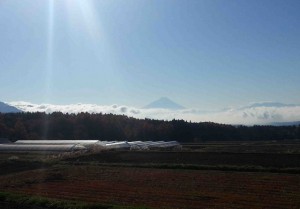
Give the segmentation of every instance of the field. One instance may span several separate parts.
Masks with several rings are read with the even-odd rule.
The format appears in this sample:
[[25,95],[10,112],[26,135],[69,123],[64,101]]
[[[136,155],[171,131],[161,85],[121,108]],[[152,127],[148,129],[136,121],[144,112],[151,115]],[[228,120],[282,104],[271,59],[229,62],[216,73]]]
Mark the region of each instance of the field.
[[[183,151],[147,151],[143,152],[121,151],[114,151],[80,155],[56,157],[48,154],[2,153],[0,163],[1,167],[0,178],[0,191],[5,192],[2,198],[0,192],[0,208],[12,208],[12,204],[18,208],[148,208],[252,208],[300,208],[300,155],[296,152],[292,154],[286,151],[284,145],[280,152],[276,151],[250,153],[243,146],[239,147],[240,152],[221,152],[217,151],[221,147],[220,143],[214,151],[211,146],[209,151],[190,149],[188,144]],[[11,194],[23,196],[16,201],[11,198],[6,198]],[[62,203],[53,204],[58,201],[68,201],[68,207]],[[40,201],[27,200],[33,197]],[[42,201],[38,198],[47,198]],[[200,145],[194,145],[198,149]]]

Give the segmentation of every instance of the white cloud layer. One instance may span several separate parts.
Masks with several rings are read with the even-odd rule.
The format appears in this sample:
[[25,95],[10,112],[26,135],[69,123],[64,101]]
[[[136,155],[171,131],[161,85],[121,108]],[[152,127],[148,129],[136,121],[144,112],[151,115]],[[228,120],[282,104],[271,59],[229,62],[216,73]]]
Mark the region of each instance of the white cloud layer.
[[76,104],[64,105],[42,104],[35,104],[27,102],[20,101],[16,102],[11,102],[7,104],[14,106],[23,111],[28,112],[44,112],[49,113],[53,112],[72,113],[88,112],[91,113],[106,113],[119,114],[142,119],[145,118],[160,119],[164,120],[181,119],[196,122],[203,122],[207,121],[219,123],[232,124],[242,124],[246,125],[261,124],[267,124],[275,122],[281,122],[300,121],[300,105],[270,105],[270,103],[257,103],[258,105],[252,105],[241,108],[234,108],[221,111],[207,112],[196,109],[169,110],[167,109],[145,109],[119,105],[115,105],[105,106],[93,104]]

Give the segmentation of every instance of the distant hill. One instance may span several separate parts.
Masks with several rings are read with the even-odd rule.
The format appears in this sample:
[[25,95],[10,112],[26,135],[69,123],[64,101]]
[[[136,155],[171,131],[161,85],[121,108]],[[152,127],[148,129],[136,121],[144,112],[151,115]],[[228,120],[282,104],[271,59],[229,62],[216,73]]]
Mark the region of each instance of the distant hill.
[[148,109],[153,108],[158,108],[169,109],[176,110],[180,109],[184,109],[186,108],[178,104],[166,97],[163,97],[145,106],[144,108]]
[[15,107],[14,107],[2,102],[0,102],[0,112],[3,113],[15,113],[22,112],[22,111],[18,109]]
[[258,103],[254,103],[248,106],[242,107],[241,109],[255,108],[260,107],[294,107],[298,105],[294,104],[287,104],[276,102],[262,102]]
[[300,121],[295,121],[291,122],[274,122],[269,125],[276,126],[296,126],[300,125]]

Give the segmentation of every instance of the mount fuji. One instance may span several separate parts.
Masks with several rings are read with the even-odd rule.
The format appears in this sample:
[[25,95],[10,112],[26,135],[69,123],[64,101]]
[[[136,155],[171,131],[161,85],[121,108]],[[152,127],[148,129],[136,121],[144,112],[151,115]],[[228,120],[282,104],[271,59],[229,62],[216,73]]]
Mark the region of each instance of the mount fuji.
[[163,97],[159,99],[152,102],[144,107],[146,109],[156,108],[165,109],[170,109],[175,110],[184,109],[186,108],[179,104],[178,104],[166,97]]

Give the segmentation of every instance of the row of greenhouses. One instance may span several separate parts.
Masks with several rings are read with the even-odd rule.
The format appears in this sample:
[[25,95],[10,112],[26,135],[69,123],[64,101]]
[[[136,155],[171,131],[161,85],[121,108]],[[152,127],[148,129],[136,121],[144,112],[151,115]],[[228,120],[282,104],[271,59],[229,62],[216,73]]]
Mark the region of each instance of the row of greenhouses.
[[96,149],[105,150],[140,150],[163,149],[180,149],[181,145],[176,141],[111,141],[89,140],[20,140],[13,142],[11,142],[5,139],[6,140],[0,140],[0,151],[39,151],[48,152],[46,151],[53,152],[70,152],[88,150]]

